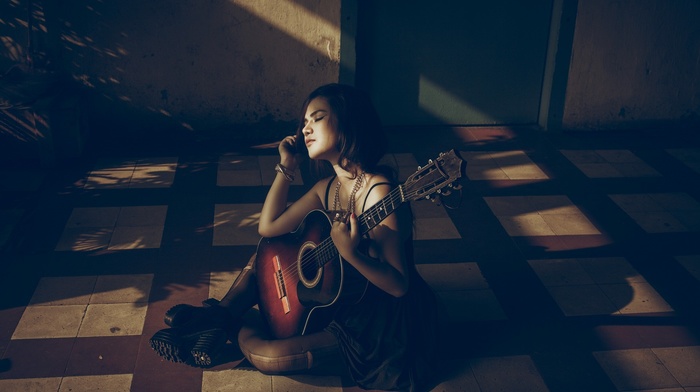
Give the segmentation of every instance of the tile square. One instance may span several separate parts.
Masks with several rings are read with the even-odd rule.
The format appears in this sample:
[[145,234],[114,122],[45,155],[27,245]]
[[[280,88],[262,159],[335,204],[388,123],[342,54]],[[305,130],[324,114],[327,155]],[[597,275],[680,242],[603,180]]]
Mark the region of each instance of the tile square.
[[618,313],[618,309],[614,304],[597,285],[575,285],[571,286],[551,286],[546,288],[559,307],[566,316],[610,315]]
[[645,163],[641,162],[636,163],[617,163],[613,166],[620,172],[622,176],[627,177],[659,177],[662,175],[660,173]]
[[127,303],[134,304],[139,303],[143,304],[148,302],[150,292],[153,279],[153,274],[135,274],[131,275],[102,275],[97,277],[94,287],[94,292],[90,298],[90,304]]
[[632,349],[630,350],[625,350],[603,351],[593,352],[595,358],[619,391],[672,388],[677,388],[681,386],[659,359],[650,349]]
[[134,170],[133,166],[129,167],[98,170],[94,170],[90,172],[84,185],[84,189],[125,189],[129,187]]
[[66,376],[104,375],[127,374],[133,373],[141,339],[141,336],[116,336],[114,337],[102,337],[80,338],[75,340],[75,344],[72,350],[65,373]]
[[459,239],[461,236],[450,218],[415,218],[415,240],[428,240],[451,239]]
[[114,336],[135,335],[141,335],[148,305],[142,304],[130,304],[89,304],[85,312],[85,316],[78,332],[78,337]]
[[73,209],[69,218],[66,224],[66,228],[82,228],[86,227],[97,228],[109,228],[114,227],[120,212],[120,207],[79,207]]
[[641,283],[647,281],[625,258],[619,257],[602,257],[600,258],[582,258],[577,260],[593,279],[597,284],[624,283]]
[[241,270],[234,270],[230,271],[212,271],[210,274],[209,295],[208,298],[213,298],[220,299],[224,297],[228,292],[236,278],[240,275]]
[[121,207],[116,225],[117,227],[134,226],[164,226],[168,209],[168,205],[155,205],[153,206],[129,206]]
[[174,182],[176,173],[174,166],[166,165],[151,165],[147,166],[137,166],[134,170],[129,184],[129,188],[137,188],[141,189],[150,188],[168,188],[172,186]]
[[623,173],[614,165],[609,163],[582,163],[576,165],[579,170],[585,175],[590,178],[611,178],[624,177]]
[[584,285],[593,285],[594,281],[585,269],[581,265],[577,259],[553,259],[549,260],[545,259],[543,260],[527,260],[531,267],[545,286],[561,286]]
[[41,377],[37,378],[11,379],[0,379],[0,390],[5,391],[18,391],[31,392],[54,391],[58,391],[61,384],[62,378],[60,377]]
[[57,338],[76,337],[86,311],[86,305],[63,305],[59,306],[47,305],[45,306],[27,306],[12,336],[12,339],[30,339]]
[[160,248],[163,231],[163,226],[117,226],[114,231],[107,249],[114,250],[144,249],[155,248]]
[[259,372],[236,369],[229,369],[220,371],[204,371],[202,377],[202,391],[222,391],[259,392],[268,392],[273,391],[272,376],[265,375]]
[[23,379],[44,378],[63,377],[75,339],[74,338],[64,339],[50,338],[52,339],[38,339],[16,340],[10,341],[4,354],[4,358],[10,358],[12,362],[10,369],[0,374],[0,379]]
[[[220,156],[218,162],[218,170],[243,171],[251,170],[260,172],[261,168],[258,157],[257,156],[243,155],[239,155],[231,153],[227,153]],[[278,157],[275,158],[279,161]],[[274,169],[274,163],[272,168]]]
[[217,174],[217,186],[225,187],[242,186],[259,186],[263,185],[260,170],[219,170]]
[[74,276],[72,277],[45,277],[41,278],[29,303],[31,305],[87,305],[91,295],[95,287],[96,276]]
[[213,238],[213,246],[242,245],[256,245],[259,241],[260,237],[257,231],[262,204],[256,203],[251,204],[219,204],[215,205],[214,227]]
[[685,255],[681,256],[676,256],[675,259],[696,279],[700,281],[700,255]]
[[528,206],[526,212],[535,211],[542,215],[572,215],[581,214],[580,210],[566,195],[541,195],[537,196],[523,196],[520,200]]
[[543,216],[536,213],[530,213],[517,216],[497,216],[498,220],[506,231],[510,236],[554,236],[556,234],[543,218]]
[[612,194],[608,195],[619,207],[629,214],[633,212],[663,211],[663,208],[648,194]]
[[593,150],[560,150],[561,153],[570,161],[575,164],[583,164],[602,163],[606,163],[606,160],[599,154]]
[[599,230],[582,214],[563,214],[561,215],[541,215],[543,219],[546,223],[556,235],[594,235],[601,234]]
[[508,319],[492,289],[478,289],[477,290],[435,291],[440,306],[446,313],[447,318],[452,322],[458,323],[471,322],[469,321],[503,320]]
[[130,392],[133,374],[113,374],[111,375],[98,375],[72,376],[64,377],[61,383],[61,386],[58,392],[92,391],[99,390],[103,390],[113,392]]
[[594,151],[606,161],[612,163],[637,163],[641,161],[634,153],[628,150],[596,150]]
[[56,251],[93,251],[107,248],[115,228],[111,227],[98,228],[100,227],[83,227],[85,228],[65,229],[55,248]]
[[600,286],[601,290],[609,297],[619,310],[623,314],[654,313],[665,312],[672,312],[673,308],[662,298],[650,284],[646,283],[631,283],[627,284],[608,284]]
[[318,376],[314,375],[300,374],[301,375],[285,376],[272,376],[272,390],[275,391],[298,392],[342,392],[343,390],[341,379],[339,376]]
[[686,193],[659,193],[655,194],[649,194],[649,197],[655,201],[663,210],[670,211],[700,211],[700,203],[690,195]]
[[453,263],[431,264],[420,264],[416,266],[419,273],[434,290],[439,291],[444,291],[474,289],[488,289],[489,285],[483,276],[477,263],[472,262],[468,263]]
[[661,233],[684,232],[690,231],[687,226],[686,226],[671,213],[663,211],[653,211],[651,212],[629,212],[628,214],[646,233]]
[[653,352],[663,363],[663,364],[673,376],[683,387],[692,386],[700,386],[700,372],[696,371],[700,368],[700,346],[691,346],[689,347],[651,348]]
[[530,357],[525,355],[520,355],[516,356],[481,358],[476,358],[469,360],[477,382],[482,391],[487,392],[496,391],[544,392],[549,391],[534,363]]

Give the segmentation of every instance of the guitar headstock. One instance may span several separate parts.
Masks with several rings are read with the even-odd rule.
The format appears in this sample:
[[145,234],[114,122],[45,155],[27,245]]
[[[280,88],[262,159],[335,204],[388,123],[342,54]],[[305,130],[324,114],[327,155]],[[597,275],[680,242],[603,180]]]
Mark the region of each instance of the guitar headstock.
[[466,163],[455,149],[449,151],[440,153],[436,159],[430,160],[427,165],[418,168],[418,171],[408,177],[402,186],[404,198],[407,200],[416,200],[424,198],[430,199],[438,195],[448,195],[453,190],[462,188],[458,181],[461,177],[465,175]]

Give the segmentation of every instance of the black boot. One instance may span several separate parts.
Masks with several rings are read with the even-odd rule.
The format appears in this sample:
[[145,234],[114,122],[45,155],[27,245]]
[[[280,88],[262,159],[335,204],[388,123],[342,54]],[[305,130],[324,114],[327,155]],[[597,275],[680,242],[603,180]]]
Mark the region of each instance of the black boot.
[[225,322],[227,317],[226,310],[219,306],[219,301],[212,298],[210,298],[202,302],[203,306],[202,307],[186,304],[179,304],[172,307],[165,313],[164,320],[165,324],[171,327],[178,327],[188,324],[194,320],[200,319],[217,319],[216,321]]
[[206,367],[212,365],[213,361],[225,346],[228,339],[226,331],[221,328],[211,328],[201,327],[197,328],[187,327],[176,327],[161,330],[155,333],[150,340],[150,344],[153,350],[159,355],[165,359],[174,362],[187,364],[196,367]]

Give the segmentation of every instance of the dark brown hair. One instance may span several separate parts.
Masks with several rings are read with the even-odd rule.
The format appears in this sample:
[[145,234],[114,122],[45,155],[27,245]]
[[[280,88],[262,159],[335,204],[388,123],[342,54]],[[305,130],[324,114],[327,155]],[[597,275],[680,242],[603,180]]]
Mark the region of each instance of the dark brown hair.
[[304,141],[303,129],[304,125],[304,117],[309,104],[314,99],[320,97],[327,101],[336,120],[335,125],[339,135],[338,146],[340,153],[340,164],[343,169],[348,170],[350,165],[354,164],[359,166],[361,170],[372,173],[377,173],[379,162],[387,151],[388,143],[379,115],[374,107],[368,94],[352,86],[340,84],[328,84],[320,87],[311,92],[302,106],[301,118],[297,130],[297,150],[303,154],[308,154]]

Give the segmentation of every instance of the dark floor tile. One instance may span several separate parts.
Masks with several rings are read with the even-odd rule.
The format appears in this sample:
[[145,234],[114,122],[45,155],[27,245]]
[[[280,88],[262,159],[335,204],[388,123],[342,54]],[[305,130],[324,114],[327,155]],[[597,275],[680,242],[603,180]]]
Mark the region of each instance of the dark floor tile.
[[75,338],[75,344],[71,353],[65,372],[65,376],[96,375],[119,374],[127,374],[132,373],[134,368],[141,338],[140,336],[99,337],[83,338]]
[[74,338],[56,338],[50,339],[12,340],[9,344],[5,354],[4,359],[11,361],[10,369],[4,373],[0,373],[0,378],[4,379],[25,378],[50,377],[62,377],[65,371],[75,340]]

